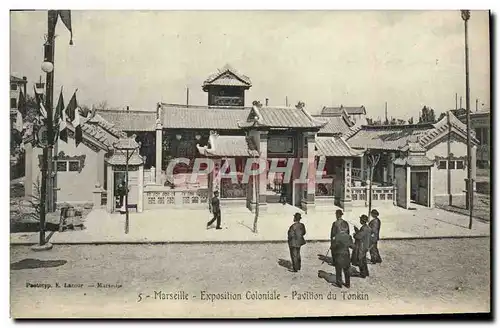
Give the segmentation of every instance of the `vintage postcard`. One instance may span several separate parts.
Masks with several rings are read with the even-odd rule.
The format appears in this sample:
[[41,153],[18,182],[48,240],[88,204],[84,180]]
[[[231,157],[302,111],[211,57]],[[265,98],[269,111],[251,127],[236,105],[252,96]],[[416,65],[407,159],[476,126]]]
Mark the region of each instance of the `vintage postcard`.
[[490,112],[490,12],[473,10],[419,11],[96,11],[54,10],[10,11],[10,303],[12,318],[269,318],[468,313],[491,313]]

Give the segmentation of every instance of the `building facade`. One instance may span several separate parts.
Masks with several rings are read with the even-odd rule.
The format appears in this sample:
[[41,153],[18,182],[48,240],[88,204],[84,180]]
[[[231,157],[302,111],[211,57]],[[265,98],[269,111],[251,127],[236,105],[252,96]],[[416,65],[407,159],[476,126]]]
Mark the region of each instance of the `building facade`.
[[11,126],[15,126],[17,118],[18,104],[19,98],[21,91],[26,95],[27,87],[27,78],[24,76],[23,78],[19,78],[10,74],[10,118]]
[[[435,197],[461,197],[464,189],[466,136],[464,124],[451,114],[435,124],[384,126],[366,126],[358,119],[355,123],[350,115],[366,115],[363,107],[363,114],[348,113],[344,106],[339,110],[323,110],[321,115],[311,116],[302,102],[295,106],[273,107],[254,102],[251,107],[245,107],[245,93],[252,85],[251,79],[227,65],[206,79],[202,87],[207,94],[207,105],[200,106],[160,103],[151,111],[117,110],[98,110],[95,117],[84,121],[84,142],[76,148],[73,142],[64,143],[59,140],[55,166],[57,202],[93,202],[97,206],[105,206],[110,211],[118,210],[120,201],[118,186],[125,181],[125,156],[113,146],[128,139],[138,144],[129,164],[129,203],[140,211],[154,208],[175,207],[207,207],[214,191],[220,191],[222,205],[245,207],[253,211],[258,203],[260,211],[265,211],[267,204],[278,202],[284,198],[286,203],[307,210],[331,210],[337,206],[347,209],[357,206],[368,206],[369,191],[375,207],[384,204],[409,208],[416,204],[433,208]],[[32,154],[27,181],[35,181],[40,172],[37,159],[42,151],[32,149]],[[267,164],[262,174],[245,178],[245,169],[254,167],[255,161]],[[192,174],[197,163],[210,163],[214,163],[214,169]],[[291,175],[289,180],[285,175],[287,166]],[[373,158],[378,158],[378,164],[371,165]],[[187,162],[179,162],[179,158],[186,158]],[[230,171],[235,176],[226,176]]]

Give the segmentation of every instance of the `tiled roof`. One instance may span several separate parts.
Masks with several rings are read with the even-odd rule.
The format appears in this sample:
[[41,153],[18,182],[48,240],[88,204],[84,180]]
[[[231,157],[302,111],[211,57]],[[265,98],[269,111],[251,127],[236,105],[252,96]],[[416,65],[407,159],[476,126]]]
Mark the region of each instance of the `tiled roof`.
[[266,107],[264,106],[260,107],[254,106],[244,121],[239,124],[240,127],[246,127],[259,126],[273,128],[306,128],[319,129],[328,123],[318,118],[312,117],[304,108],[290,107]]
[[372,126],[363,126],[356,129],[359,130],[347,139],[349,145],[354,148],[363,149],[365,148],[387,150],[398,150],[407,145],[408,142],[415,142],[419,141],[418,138],[423,136],[430,130],[434,128],[431,124],[421,124],[417,125],[412,125]]
[[[467,130],[466,125],[459,120],[451,111],[448,112],[449,118],[449,125],[448,122],[448,117],[444,116],[441,120],[433,124],[433,129],[429,130],[426,135],[421,137],[419,141],[421,145],[425,147],[429,145],[440,137],[449,133],[450,127],[453,132],[457,133],[465,139],[467,138]],[[474,131],[471,131],[471,139],[474,144],[480,144],[475,135]]]
[[[121,137],[125,136],[124,132],[109,127],[110,123],[106,121],[101,117],[97,115],[93,118],[88,120],[83,117],[81,119],[82,124],[81,125],[83,137],[95,142],[102,148],[106,150],[110,150],[113,149],[113,144]],[[66,126],[69,130],[74,132],[74,128],[70,125]]]
[[321,115],[329,116],[333,116],[340,115],[343,110],[345,110],[348,115],[365,114],[366,114],[366,110],[364,106],[356,107],[347,107],[341,106],[339,107],[323,107],[322,112],[321,110]]
[[338,134],[345,135],[349,133],[353,124],[347,118],[343,116],[327,117],[322,117],[314,116],[327,122],[326,125],[321,128],[318,133],[321,134]]
[[409,166],[433,166],[434,162],[425,156],[407,156],[409,157],[402,158],[398,158],[393,161],[394,165]]
[[[107,160],[108,163],[112,165],[126,165],[126,156],[125,152],[121,151],[114,151],[113,155]],[[143,160],[141,156],[139,155],[137,151],[132,154],[132,155],[129,159],[128,165],[139,165],[143,164]]]
[[97,113],[108,122],[112,123],[115,128],[119,130],[126,131],[155,131],[156,127],[156,111],[137,111],[115,110],[98,110]]
[[170,129],[200,129],[223,130],[239,130],[238,122],[245,121],[247,118],[249,110],[242,108],[219,108],[204,106],[189,107],[166,104],[162,104],[162,120],[163,128]]
[[11,75],[10,76],[10,82],[13,83],[23,83],[23,84],[27,83],[27,81],[21,78]]
[[225,157],[237,156],[246,157],[253,157],[258,156],[257,148],[251,137],[247,136],[229,136],[211,135],[209,140],[210,148],[206,147],[198,147],[199,151],[204,155],[208,156]]
[[212,85],[237,86],[243,86],[247,88],[251,87],[251,82],[250,78],[240,73],[229,65],[227,63],[225,66],[209,76],[203,83],[203,90],[207,91],[204,87]]
[[316,137],[316,155],[320,156],[335,157],[352,157],[361,156],[362,152],[352,149],[341,137],[336,136],[332,137]]
[[100,115],[96,113],[97,114],[86,123],[91,124],[96,124],[100,127],[108,132],[114,136],[119,137],[126,137],[126,133],[122,131],[115,128],[113,123],[109,122],[106,120]]
[[119,138],[114,144],[113,142],[113,146],[115,149],[122,150],[127,150],[127,149],[131,150],[139,148],[139,144],[132,138]]
[[416,141],[415,143],[410,142],[405,146],[400,149],[405,152],[407,151],[414,152],[426,152],[426,149],[418,143]]

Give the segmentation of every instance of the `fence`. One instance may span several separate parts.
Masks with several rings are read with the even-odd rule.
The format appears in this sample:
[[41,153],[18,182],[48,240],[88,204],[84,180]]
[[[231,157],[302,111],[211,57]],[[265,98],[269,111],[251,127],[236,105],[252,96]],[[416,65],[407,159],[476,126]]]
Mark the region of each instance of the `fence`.
[[171,207],[178,207],[187,208],[191,207],[196,208],[203,208],[208,206],[208,189],[204,188],[204,189],[191,190],[185,189],[171,189],[170,187],[158,186],[146,186],[144,189],[144,209],[149,209]]

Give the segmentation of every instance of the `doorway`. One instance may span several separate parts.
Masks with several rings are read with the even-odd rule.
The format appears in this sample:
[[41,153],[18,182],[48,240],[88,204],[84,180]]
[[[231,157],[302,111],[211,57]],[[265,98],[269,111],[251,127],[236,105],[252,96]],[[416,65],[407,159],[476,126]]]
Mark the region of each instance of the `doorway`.
[[428,207],[430,198],[429,191],[430,191],[429,186],[430,185],[429,180],[429,171],[413,171],[412,169],[411,176],[411,191],[410,198],[411,202]]

